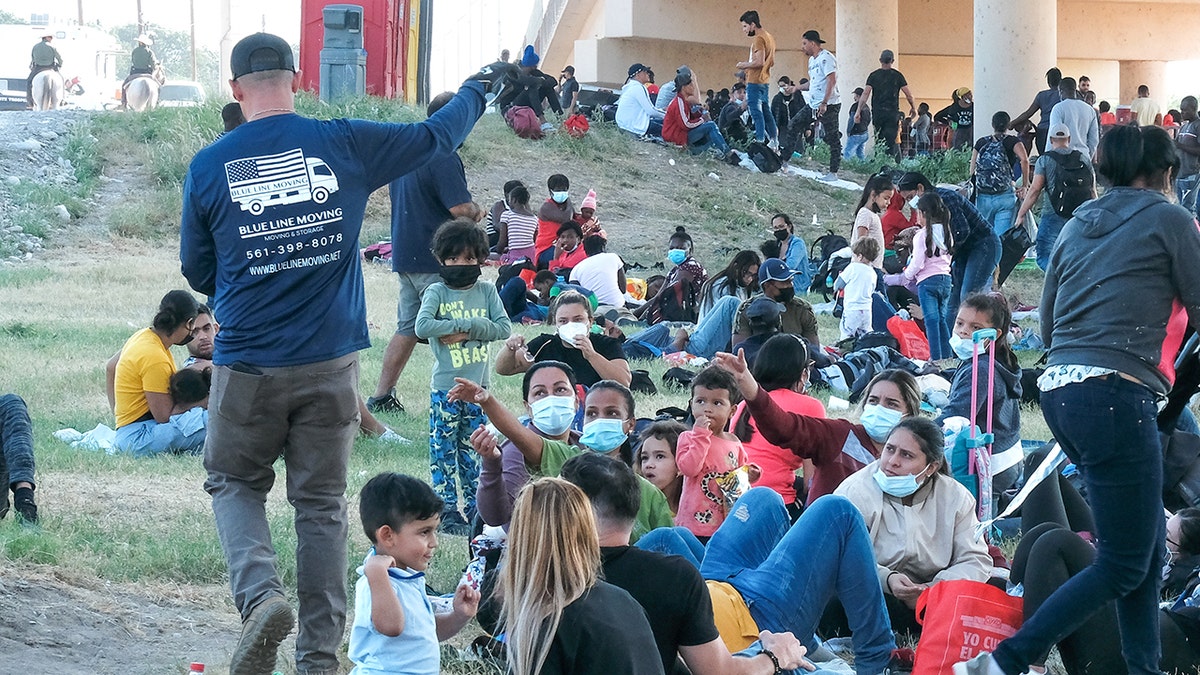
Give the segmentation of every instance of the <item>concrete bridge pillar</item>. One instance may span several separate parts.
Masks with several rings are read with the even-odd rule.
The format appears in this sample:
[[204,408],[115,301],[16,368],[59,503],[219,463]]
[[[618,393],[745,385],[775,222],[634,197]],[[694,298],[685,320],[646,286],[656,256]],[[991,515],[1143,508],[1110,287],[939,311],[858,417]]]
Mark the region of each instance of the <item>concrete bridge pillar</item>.
[[1057,63],[1057,3],[1044,0],[974,0],[974,83],[972,89],[974,96],[974,137],[978,139],[991,133],[991,117],[997,111],[1004,110],[1014,117],[1029,106],[1037,92],[1046,88],[1044,73]]
[[1166,77],[1166,63],[1162,61],[1123,61],[1119,61],[1119,105],[1128,105],[1137,95],[1137,90],[1140,85],[1147,85],[1150,91],[1150,98],[1156,100],[1162,108],[1165,116],[1167,108],[1165,85]]
[[[864,86],[868,75],[879,66],[879,56],[883,49],[890,49],[897,53],[896,67],[903,70],[902,57],[899,52],[899,0],[836,0],[836,36],[835,52],[838,62],[838,89],[842,102],[840,129],[844,133],[848,125],[850,107],[853,103],[853,92],[855,88]],[[868,149],[873,143],[874,132],[872,128]],[[902,111],[907,110],[906,103],[901,106]]]

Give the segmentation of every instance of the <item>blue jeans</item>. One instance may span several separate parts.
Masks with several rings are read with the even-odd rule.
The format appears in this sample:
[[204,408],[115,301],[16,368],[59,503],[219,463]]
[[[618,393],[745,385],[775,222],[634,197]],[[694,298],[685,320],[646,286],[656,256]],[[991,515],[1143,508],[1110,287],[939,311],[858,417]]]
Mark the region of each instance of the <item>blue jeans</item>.
[[[719,351],[727,349],[731,340],[735,316],[741,301],[736,296],[725,296],[717,301],[690,335],[684,347],[685,351],[693,355],[711,359]],[[658,323],[629,337],[626,342],[640,341],[654,346],[662,350],[672,350],[669,325]]]
[[976,207],[983,219],[992,225],[993,230],[999,237],[1012,227],[1017,207],[1016,194],[1011,190],[1000,194],[976,194]]
[[730,148],[721,134],[715,122],[707,121],[688,131],[687,137],[689,151],[694,155],[700,154],[712,148],[723,155],[727,154]]
[[131,423],[117,429],[114,446],[119,451],[129,453],[136,457],[147,457],[166,453],[200,454],[204,447],[208,415],[208,410],[194,408],[186,412],[171,416],[167,422],[161,424],[153,420]]
[[1196,190],[1200,181],[1200,175],[1194,175],[1176,179],[1176,193],[1180,205],[1191,212],[1195,212],[1198,203]]
[[[22,398],[14,394],[0,396],[0,491],[7,491],[11,485],[22,482],[34,483],[34,460],[32,426],[26,405]],[[6,506],[8,502],[6,495],[0,502]]]
[[1067,220],[1059,215],[1048,205],[1043,209],[1041,219],[1038,224],[1038,229],[1036,241],[1036,259],[1038,267],[1044,271],[1048,268],[1050,255],[1061,231]]
[[655,529],[638,539],[635,546],[644,550],[682,557],[699,569],[705,554],[705,547],[691,531],[681,527],[661,527]]
[[952,357],[954,355],[948,340],[954,318],[949,315],[949,303],[952,287],[951,275],[937,275],[921,281],[917,287],[918,300],[924,317],[925,332],[930,346],[930,358],[935,361]]
[[847,135],[845,148],[842,156],[846,159],[856,156],[860,160],[865,159],[864,150],[865,145],[869,137],[868,133],[854,135]]
[[988,232],[986,236],[981,237],[966,253],[956,251],[951,265],[952,287],[948,312],[952,326],[960,302],[973,293],[991,290],[992,275],[1001,257],[1001,246],[998,236],[993,232]]
[[769,84],[747,84],[746,89],[747,93],[748,107],[754,125],[756,141],[764,142],[768,139],[775,139],[778,135],[776,123],[770,109]]
[[815,647],[814,633],[827,604],[836,597],[846,610],[853,636],[856,671],[864,675],[881,673],[888,664],[895,643],[877,574],[871,540],[860,512],[851,502],[840,496],[826,495],[812,502],[793,526],[781,497],[769,488],[754,487],[735,503],[731,513],[710,540],[700,570],[704,579],[729,583],[740,593],[759,629],[775,632],[791,631],[812,652]]
[[999,644],[993,656],[1006,674],[1016,675],[1044,656],[1051,646],[1079,628],[1110,601],[1115,601],[1125,666],[1130,674],[1158,674],[1160,654],[1158,596],[1165,537],[1162,497],[1162,452],[1155,422],[1157,414],[1154,395],[1148,388],[1109,374],[1042,393],[1042,408],[1047,424],[1069,458],[1080,468],[1094,516],[1098,544],[1094,562],[1055,591],[1013,636]]

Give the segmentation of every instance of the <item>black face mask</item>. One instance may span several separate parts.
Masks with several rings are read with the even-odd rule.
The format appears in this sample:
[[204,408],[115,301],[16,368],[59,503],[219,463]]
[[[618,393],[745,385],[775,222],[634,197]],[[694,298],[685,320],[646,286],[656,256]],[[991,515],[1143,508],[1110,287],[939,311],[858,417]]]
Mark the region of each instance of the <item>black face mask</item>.
[[465,288],[474,284],[478,279],[481,273],[481,268],[477,265],[444,265],[440,267],[439,273],[446,285],[452,288]]
[[777,294],[774,300],[780,303],[787,303],[796,296],[794,287],[789,285],[788,287],[778,289]]
[[175,343],[179,346],[183,346],[191,343],[194,339],[196,335],[189,333],[184,339],[177,343]]
[[774,235],[777,240],[781,242],[786,240],[790,237],[790,233],[785,229],[774,230]]

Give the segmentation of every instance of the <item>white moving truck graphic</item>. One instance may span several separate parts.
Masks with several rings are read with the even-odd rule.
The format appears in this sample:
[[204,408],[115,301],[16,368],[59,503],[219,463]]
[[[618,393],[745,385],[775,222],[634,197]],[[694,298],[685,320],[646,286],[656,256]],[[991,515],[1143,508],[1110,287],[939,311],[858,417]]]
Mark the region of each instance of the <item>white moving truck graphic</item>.
[[305,157],[302,150],[298,148],[278,154],[247,158],[226,162],[225,167],[231,199],[243,209],[257,216],[264,212],[265,207],[309,201],[322,204],[326,202],[330,194],[339,190],[339,184],[336,176],[324,160],[314,157]]

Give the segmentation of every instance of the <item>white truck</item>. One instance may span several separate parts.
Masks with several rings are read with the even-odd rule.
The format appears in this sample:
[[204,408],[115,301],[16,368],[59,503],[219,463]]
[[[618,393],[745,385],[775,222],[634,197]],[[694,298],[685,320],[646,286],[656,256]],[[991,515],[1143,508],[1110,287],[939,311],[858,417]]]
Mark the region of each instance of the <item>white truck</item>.
[[315,157],[305,157],[301,149],[297,148],[283,153],[234,160],[226,163],[225,168],[231,199],[240,205],[241,209],[256,215],[262,214],[266,207],[310,201],[323,205],[331,194],[339,189],[338,179],[325,161]]

